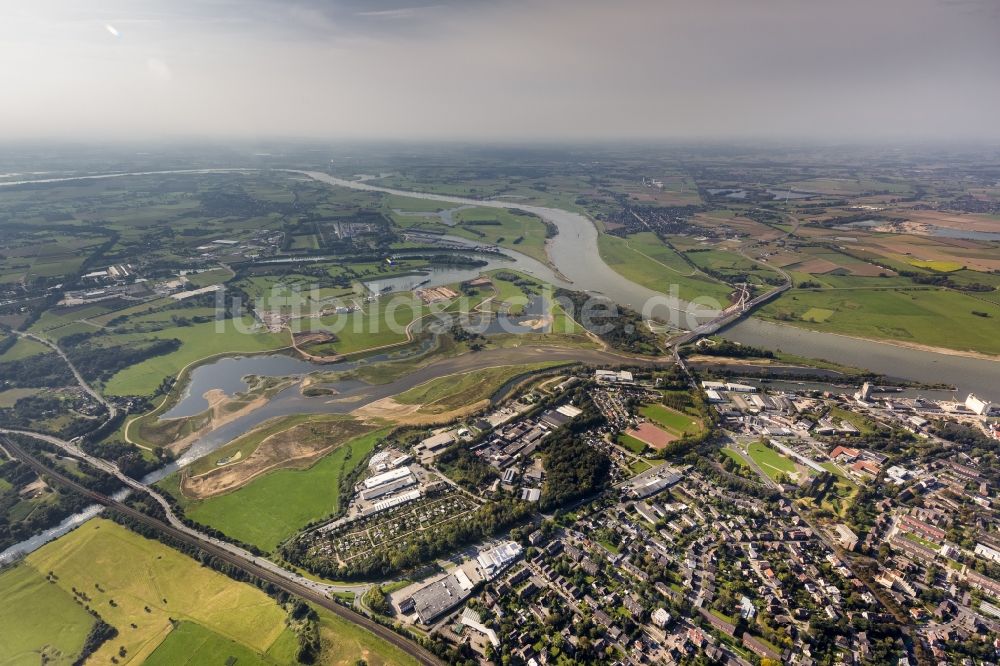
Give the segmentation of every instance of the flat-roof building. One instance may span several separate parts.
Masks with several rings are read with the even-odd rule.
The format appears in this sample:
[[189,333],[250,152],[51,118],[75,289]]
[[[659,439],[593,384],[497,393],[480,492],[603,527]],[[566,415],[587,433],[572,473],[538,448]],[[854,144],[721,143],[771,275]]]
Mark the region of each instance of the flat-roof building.
[[408,467],[404,466],[390,470],[386,472],[370,477],[363,482],[366,489],[374,488],[403,478],[411,474]]
[[413,608],[421,622],[428,625],[432,623],[442,615],[462,602],[469,596],[469,592],[465,590],[457,576],[451,574],[420,589],[412,595]]
[[389,495],[415,484],[417,479],[411,474],[407,474],[406,476],[362,491],[361,498],[366,501],[370,501],[382,497]]
[[479,554],[477,558],[478,565],[487,579],[491,579],[497,574],[516,560],[521,554],[523,549],[520,545],[514,542],[506,542]]

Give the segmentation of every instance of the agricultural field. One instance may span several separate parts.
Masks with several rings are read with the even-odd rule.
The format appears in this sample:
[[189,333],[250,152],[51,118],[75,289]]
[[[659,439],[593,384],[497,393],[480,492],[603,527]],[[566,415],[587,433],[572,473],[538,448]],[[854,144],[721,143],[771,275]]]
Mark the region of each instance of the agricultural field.
[[918,268],[922,268],[941,273],[950,273],[963,269],[964,265],[956,261],[928,260],[912,259],[908,259],[907,263]]
[[269,552],[308,523],[335,513],[340,505],[340,480],[363,461],[388,430],[383,429],[360,436],[344,443],[306,469],[280,469],[261,476],[231,492],[201,500],[188,499],[180,489],[180,479],[177,474],[161,482],[162,487],[180,501],[187,516],[196,522],[218,529],[231,537]]
[[[279,664],[283,663],[261,654],[240,643],[224,637],[198,624],[192,622],[182,621],[170,632],[164,640],[144,662],[144,666],[179,666],[203,664],[220,664],[231,663],[256,665]],[[284,650],[283,658],[294,657],[295,650]],[[279,638],[274,644],[284,647],[289,641]]]
[[837,196],[847,195],[852,196],[875,193],[886,192],[894,194],[909,194],[912,190],[912,186],[908,183],[902,181],[886,180],[870,178],[828,178],[818,178],[784,183],[782,187],[795,191]]
[[768,285],[770,280],[780,282],[784,280],[779,273],[768,266],[759,264],[731,251],[719,249],[698,249],[686,251],[685,256],[696,265],[713,275],[720,276],[728,282],[741,282],[746,281],[759,285]]
[[639,233],[624,239],[608,235],[599,235],[598,246],[601,257],[609,266],[625,278],[649,288],[668,295],[675,286],[680,300],[690,301],[699,297],[713,298],[724,304],[729,302],[730,288],[711,277],[699,272],[696,268],[687,263],[682,256],[665,245],[651,233]]
[[[493,165],[486,165],[481,169],[477,167],[402,166],[394,162],[391,166],[392,172],[369,182],[394,189],[434,193],[476,199],[486,199],[505,197],[529,205],[555,206],[568,210],[579,211],[583,209],[578,201],[578,194],[592,189],[585,174],[565,174],[565,169],[545,170],[532,176],[507,173],[505,167],[497,168]],[[410,211],[405,202],[399,208]],[[382,171],[370,165],[370,171]],[[344,176],[351,177],[353,173],[344,172]],[[451,204],[437,204],[443,208]]]
[[[14,569],[0,574],[0,593],[5,602],[0,610],[0,627],[16,630],[0,639],[0,662],[7,664],[72,664],[94,620],[82,607],[87,604],[120,633],[104,645],[86,663],[142,664],[224,664],[232,656],[237,664],[292,664],[298,647],[296,635],[286,625],[287,611],[259,589],[208,569],[186,555],[104,519],[94,519],[37,551]],[[317,664],[352,666],[362,657],[372,665],[413,664],[412,659],[376,637],[322,609],[317,609],[323,649]]]
[[450,231],[456,235],[463,236],[480,243],[496,245],[523,253],[543,263],[549,263],[545,248],[547,229],[545,223],[535,215],[507,209],[476,207],[457,211],[453,217],[459,223]]
[[995,355],[1000,354],[1000,339],[996,334],[997,322],[1000,318],[1000,307],[994,302],[956,291],[928,288],[891,289],[813,290],[792,290],[762,308],[758,314],[766,318],[809,328],[859,337],[886,340]]
[[96,621],[70,593],[65,591],[42,572],[27,564],[22,564],[0,574],[0,596],[4,600],[0,607],[0,627],[4,627],[0,640],[0,663],[27,666],[42,663],[57,665],[68,665],[73,663],[83,647],[87,634]]
[[140,663],[158,647],[174,628],[171,619],[192,622],[240,644],[246,649],[258,653],[266,652],[284,632],[285,613],[276,602],[254,587],[237,582],[201,566],[198,562],[158,542],[141,537],[108,520],[95,519],[26,557],[25,565],[38,572],[53,572],[56,577],[55,585],[67,595],[85,595],[85,602],[98,611],[104,620],[119,630],[119,636],[101,647],[92,659],[92,663],[107,663],[124,647],[127,657],[118,661]]

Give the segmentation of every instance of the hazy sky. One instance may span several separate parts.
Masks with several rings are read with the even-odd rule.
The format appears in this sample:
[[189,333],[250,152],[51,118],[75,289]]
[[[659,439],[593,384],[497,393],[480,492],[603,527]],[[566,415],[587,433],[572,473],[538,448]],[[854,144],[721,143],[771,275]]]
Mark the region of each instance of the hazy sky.
[[996,0],[443,0],[307,0],[303,1],[231,0],[0,0],[0,138],[155,138],[184,136],[516,139],[520,138],[595,139],[610,137],[801,137],[861,139],[1000,137],[1000,3]]

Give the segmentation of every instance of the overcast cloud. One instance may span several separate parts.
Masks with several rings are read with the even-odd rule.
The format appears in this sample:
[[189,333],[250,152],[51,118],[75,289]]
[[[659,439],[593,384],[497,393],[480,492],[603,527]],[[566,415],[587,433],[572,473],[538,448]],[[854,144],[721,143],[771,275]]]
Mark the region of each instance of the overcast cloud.
[[361,1],[165,0],[0,0],[0,138],[162,138],[171,136],[522,139],[790,137],[847,140],[917,138],[1000,138],[1000,4],[992,0],[663,0]]

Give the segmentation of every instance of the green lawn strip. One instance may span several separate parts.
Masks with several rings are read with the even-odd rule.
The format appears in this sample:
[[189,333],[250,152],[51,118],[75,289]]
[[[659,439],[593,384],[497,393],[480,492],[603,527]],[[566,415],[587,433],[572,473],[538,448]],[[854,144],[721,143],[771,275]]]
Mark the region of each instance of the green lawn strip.
[[841,479],[845,479],[849,478],[846,475],[837,465],[830,461],[822,463],[819,465]]
[[790,460],[773,449],[762,443],[758,442],[752,442],[748,447],[748,452],[750,456],[772,480],[776,480],[780,474],[785,474],[793,477],[796,473],[795,465]]
[[340,478],[364,458],[390,430],[382,429],[351,440],[324,457],[306,470],[281,469],[267,474],[232,492],[199,501],[189,501],[186,513],[191,519],[219,530],[232,537],[270,552],[280,543],[297,532],[305,525],[333,513],[338,508]]
[[936,552],[941,548],[940,544],[927,540],[912,532],[903,532],[904,537]]
[[741,467],[749,467],[749,465],[745,458],[739,452],[728,447],[723,447],[722,450],[723,454],[730,458],[735,462]]
[[617,443],[636,454],[641,454],[646,450],[647,446],[645,443],[630,435],[621,432],[617,437]]
[[629,468],[633,476],[641,473],[651,468],[652,466],[650,463],[644,460],[637,460],[630,463]]

